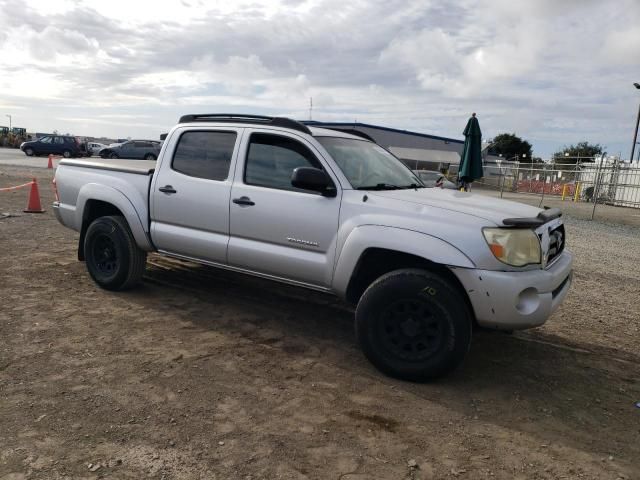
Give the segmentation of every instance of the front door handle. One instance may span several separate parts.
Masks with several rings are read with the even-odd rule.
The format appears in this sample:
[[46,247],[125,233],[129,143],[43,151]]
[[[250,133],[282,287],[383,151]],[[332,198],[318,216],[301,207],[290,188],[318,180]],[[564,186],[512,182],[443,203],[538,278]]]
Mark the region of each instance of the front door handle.
[[250,198],[246,196],[242,196],[242,197],[231,200],[234,201],[232,202],[239,205],[252,206],[256,204],[254,202],[250,200]]
[[170,185],[165,185],[164,187],[160,187],[159,190],[161,192],[168,194],[173,194],[178,192]]

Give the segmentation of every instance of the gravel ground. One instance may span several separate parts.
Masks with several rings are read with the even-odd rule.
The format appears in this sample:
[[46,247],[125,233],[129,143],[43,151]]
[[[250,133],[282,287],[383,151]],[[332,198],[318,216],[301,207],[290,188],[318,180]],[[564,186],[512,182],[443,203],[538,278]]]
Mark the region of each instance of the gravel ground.
[[47,213],[40,215],[22,214],[27,191],[0,192],[0,211],[20,216],[0,218],[0,456],[0,479],[124,478],[187,479],[327,478],[332,479],[631,479],[640,478],[640,382],[638,272],[640,261],[639,228],[566,218],[569,246],[576,255],[575,282],[566,301],[543,328],[509,335],[478,331],[465,365],[445,380],[423,385],[400,382],[381,375],[366,362],[354,342],[351,310],[331,297],[152,255],[142,288],[123,294],[97,289],[76,257],[77,234],[58,225],[51,212],[50,170],[0,167],[0,188],[38,177]]

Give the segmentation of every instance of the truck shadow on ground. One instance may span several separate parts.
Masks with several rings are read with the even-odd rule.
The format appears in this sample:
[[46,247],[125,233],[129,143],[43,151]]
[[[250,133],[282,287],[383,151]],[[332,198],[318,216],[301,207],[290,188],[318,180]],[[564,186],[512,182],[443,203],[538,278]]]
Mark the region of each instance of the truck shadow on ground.
[[[292,357],[308,356],[341,372],[343,381],[356,377],[389,387],[454,410],[471,421],[489,423],[535,435],[543,445],[562,440],[564,445],[604,456],[613,451],[639,450],[625,442],[625,431],[632,425],[638,426],[638,410],[633,404],[640,399],[638,358],[623,357],[614,349],[603,349],[547,334],[542,330],[511,335],[482,331],[476,332],[470,352],[462,367],[448,377],[429,384],[415,384],[391,379],[376,371],[360,353],[353,332],[353,309],[333,297],[204,266],[154,257],[150,261],[144,288],[123,294],[150,309],[157,308],[159,298],[163,300],[165,308],[175,307],[175,315],[199,328],[237,336],[278,349],[281,355]],[[227,321],[223,315],[213,313],[228,307],[246,316],[242,321]],[[190,304],[189,312],[181,312],[182,305]]]

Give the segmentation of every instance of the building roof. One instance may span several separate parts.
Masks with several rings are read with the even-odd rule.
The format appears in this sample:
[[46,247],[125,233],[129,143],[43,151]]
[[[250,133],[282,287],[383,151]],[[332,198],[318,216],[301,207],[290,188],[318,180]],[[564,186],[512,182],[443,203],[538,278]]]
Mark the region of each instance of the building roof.
[[388,149],[397,157],[404,160],[421,161],[425,161],[435,163],[442,163],[454,165],[458,165],[460,162],[460,153],[453,151],[427,149],[405,148],[392,146]]
[[455,139],[439,136],[403,130],[357,122],[327,122],[313,121],[309,120],[300,122],[312,126],[316,126],[328,128],[337,127],[341,129],[348,129],[367,128],[390,132],[432,139],[440,140],[451,143],[465,144],[463,140]]

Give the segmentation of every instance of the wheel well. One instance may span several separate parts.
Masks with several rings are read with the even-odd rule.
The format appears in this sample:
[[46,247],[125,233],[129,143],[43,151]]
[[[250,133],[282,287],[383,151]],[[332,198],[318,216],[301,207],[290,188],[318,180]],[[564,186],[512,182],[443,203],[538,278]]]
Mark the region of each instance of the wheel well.
[[86,231],[89,225],[96,219],[103,216],[114,215],[123,216],[122,212],[115,206],[107,202],[99,200],[88,200],[85,205],[83,212],[83,218],[78,247],[78,259],[82,261],[84,260],[84,249],[83,247]]
[[391,271],[406,268],[419,268],[440,274],[463,292],[471,312],[473,311],[466,291],[458,279],[447,266],[433,262],[425,258],[399,251],[377,248],[371,248],[364,251],[357,263],[349,283],[346,294],[346,300],[355,305],[369,285],[381,276]]

